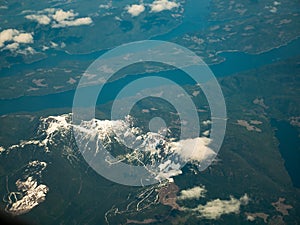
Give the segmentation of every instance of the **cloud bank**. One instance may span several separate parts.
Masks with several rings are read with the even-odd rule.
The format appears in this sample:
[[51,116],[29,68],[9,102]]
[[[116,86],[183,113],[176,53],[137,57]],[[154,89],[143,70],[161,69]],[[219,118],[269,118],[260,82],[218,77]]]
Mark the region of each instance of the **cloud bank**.
[[76,26],[87,25],[91,24],[93,22],[91,18],[90,17],[86,17],[76,18],[78,15],[78,13],[76,13],[72,10],[64,11],[63,9],[49,8],[39,11],[35,14],[26,15],[25,18],[29,20],[36,21],[38,24],[43,25],[47,25],[51,24],[51,27],[55,28],[68,27]]

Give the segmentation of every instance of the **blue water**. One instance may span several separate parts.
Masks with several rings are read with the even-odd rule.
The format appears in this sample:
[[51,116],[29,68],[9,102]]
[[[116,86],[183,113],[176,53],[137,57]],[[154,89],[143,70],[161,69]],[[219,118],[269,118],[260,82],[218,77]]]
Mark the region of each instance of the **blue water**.
[[[286,59],[293,56],[299,55],[300,43],[300,37],[294,41],[290,42],[289,44],[262,54],[254,55],[238,52],[231,52],[220,54],[226,58],[226,61],[222,63],[209,66],[216,76],[217,77],[223,77],[232,74],[251,69],[254,69],[264,65],[273,63],[275,61],[282,59]],[[16,112],[25,111],[37,111],[48,108],[53,108],[72,107],[74,91],[68,91],[59,93],[42,96],[24,96],[19,98],[8,100],[0,100],[0,115]],[[132,80],[133,77],[122,79],[109,85],[108,97],[103,99],[111,100],[113,99],[109,97],[113,91],[119,90],[119,87]],[[183,84],[190,83],[190,80],[184,76],[177,79]],[[89,59],[96,57],[100,52],[91,54]],[[58,60],[65,55],[62,52],[59,56]],[[165,76],[170,76],[174,73],[172,70],[169,75],[165,74]],[[80,55],[84,60],[84,55]],[[135,80],[139,76],[134,76]]]
[[[20,112],[25,111],[31,112],[43,110],[49,108],[71,108],[72,106],[75,90],[71,90],[69,91],[41,96],[25,96],[18,98],[14,99],[10,99],[0,100],[0,115],[16,112]],[[105,85],[101,93],[101,98],[99,98],[97,104],[103,104],[108,102],[114,100],[117,95],[122,89],[125,85],[139,78],[147,76],[158,75],[170,79],[179,84],[194,84],[194,81],[187,75],[183,72],[179,70],[174,70],[171,72],[168,71],[157,73],[142,74],[133,76],[127,76]]]
[[208,21],[209,11],[210,0],[187,0],[184,9],[185,9],[183,18],[182,22],[179,26],[167,33],[153,37],[152,39],[159,40],[163,40],[167,41],[177,36],[181,36],[187,33],[200,31],[201,30],[208,25]]
[[277,121],[273,119],[271,122],[272,126],[276,128],[275,134],[279,142],[279,149],[281,154],[285,161],[285,166],[290,176],[294,186],[300,189],[300,141],[299,134],[296,128],[290,125],[288,122],[284,121]]
[[286,45],[278,48],[273,49],[270,51],[255,55],[253,55],[241,52],[224,52],[219,55],[227,60],[221,64],[211,65],[210,66],[216,77],[221,77],[244,71],[253,69],[282,60],[286,59],[300,55],[300,38],[292,41]]

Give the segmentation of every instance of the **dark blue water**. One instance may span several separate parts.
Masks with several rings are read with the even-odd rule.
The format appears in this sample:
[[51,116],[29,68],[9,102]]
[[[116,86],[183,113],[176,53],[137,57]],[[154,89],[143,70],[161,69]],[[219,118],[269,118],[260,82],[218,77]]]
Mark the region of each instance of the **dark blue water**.
[[296,128],[290,125],[288,122],[284,121],[278,121],[273,119],[272,121],[271,119],[271,125],[276,129],[275,134],[279,142],[279,149],[281,154],[285,161],[285,166],[290,176],[294,186],[298,188],[300,188],[300,141],[299,134]]
[[[24,96],[19,98],[13,99],[0,100],[0,115],[16,112],[20,112],[25,111],[31,112],[43,110],[49,108],[71,108],[73,103],[73,98],[76,90],[71,90],[69,91],[41,96]],[[108,102],[114,100],[123,87],[135,80],[147,76],[160,76],[165,78],[170,79],[179,84],[190,84],[194,85],[195,83],[190,77],[180,70],[173,70],[172,72],[168,71],[156,73],[152,73],[136,75],[132,76],[127,76],[110,83],[105,84],[100,94],[101,98],[99,97],[97,104],[103,104]],[[147,83],[145,87],[150,88]]]
[[219,55],[227,60],[221,64],[211,65],[210,66],[216,77],[221,77],[244,71],[253,69],[269,64],[273,63],[277,61],[286,59],[300,55],[300,38],[292,41],[286,45],[278,48],[273,49],[270,51],[255,55],[239,52],[224,52]]
[[[268,52],[257,55],[235,52],[231,52],[220,54],[226,58],[226,61],[222,63],[210,66],[216,77],[221,77],[247,70],[257,68],[264,65],[272,63],[280,59],[286,59],[293,56],[299,55],[300,43],[300,38],[286,45]],[[0,115],[22,111],[37,111],[48,108],[55,108],[72,107],[74,91],[68,91],[60,93],[41,96],[26,96],[9,100],[0,100]],[[142,76],[128,77],[115,82],[109,85],[107,97],[105,100],[113,100],[109,97],[112,92],[119,90],[119,86],[123,86],[127,83]],[[181,84],[189,84],[190,82],[189,77],[181,75],[177,77],[173,70],[163,76],[172,77],[177,82],[181,82]],[[96,57],[98,53],[93,53],[91,57]],[[62,54],[58,57],[63,57],[63,52]],[[84,58],[84,55],[79,56]]]

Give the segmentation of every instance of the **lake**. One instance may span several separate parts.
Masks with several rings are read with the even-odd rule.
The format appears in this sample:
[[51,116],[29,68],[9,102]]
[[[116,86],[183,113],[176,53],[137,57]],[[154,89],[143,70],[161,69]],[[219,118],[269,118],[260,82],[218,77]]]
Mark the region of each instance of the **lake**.
[[299,134],[296,128],[291,125],[286,121],[278,121],[274,119],[271,120],[271,125],[276,129],[275,132],[276,138],[278,139],[279,143],[279,149],[281,154],[285,161],[285,166],[290,176],[294,186],[298,188],[300,188],[300,173],[299,175],[300,167],[300,139]]
[[[226,57],[226,61],[219,64],[209,66],[217,78],[226,76],[247,70],[254,69],[267,64],[270,64],[280,59],[285,59],[297,55],[300,44],[300,37],[286,45],[258,55],[253,55],[241,52],[230,52],[222,53],[221,56]],[[41,96],[24,96],[14,99],[0,100],[0,115],[23,111],[37,111],[49,108],[57,108],[72,107],[74,90]],[[114,82],[108,86],[107,90],[119,90],[120,87],[133,80],[144,76],[142,75],[138,75],[134,76],[129,76]],[[183,76],[177,78],[173,75],[174,71],[167,72],[163,72],[164,77],[175,77],[180,84],[188,84],[192,81]],[[80,57],[83,60],[94,58],[100,54],[100,52],[97,53],[91,53],[91,55],[72,55],[72,58]],[[62,52],[57,56],[56,60],[60,60],[63,57],[68,57],[68,54]],[[107,101],[114,100],[107,93],[106,97],[102,99]],[[36,63],[32,66],[36,67]],[[50,59],[54,61],[54,58]],[[20,65],[16,66],[20,68]]]

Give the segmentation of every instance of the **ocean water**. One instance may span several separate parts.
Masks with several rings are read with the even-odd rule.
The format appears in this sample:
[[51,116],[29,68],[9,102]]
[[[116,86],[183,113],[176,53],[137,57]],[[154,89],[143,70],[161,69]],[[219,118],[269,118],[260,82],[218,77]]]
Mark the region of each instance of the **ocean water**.
[[274,119],[272,121],[271,119],[271,124],[275,129],[275,135],[279,142],[279,149],[282,156],[285,161],[285,166],[290,176],[294,186],[300,189],[300,139],[299,134],[296,128],[291,125],[286,121],[278,121]]

